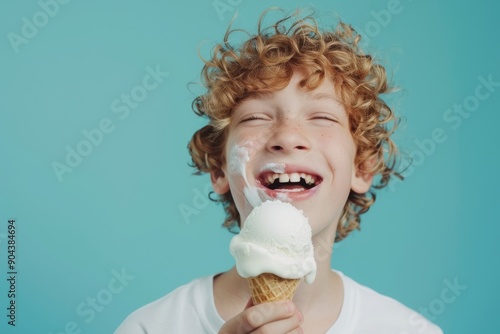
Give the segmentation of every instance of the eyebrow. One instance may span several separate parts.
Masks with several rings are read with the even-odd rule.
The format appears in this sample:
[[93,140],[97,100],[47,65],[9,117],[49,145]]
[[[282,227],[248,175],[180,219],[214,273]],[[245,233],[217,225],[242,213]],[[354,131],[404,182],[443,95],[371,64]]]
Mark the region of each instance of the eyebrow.
[[251,92],[247,93],[245,97],[242,99],[270,99],[271,96],[273,92],[255,91],[256,92]]
[[310,98],[310,99],[315,101],[320,100],[328,100],[335,103],[336,104],[340,107],[344,107],[344,105],[336,96],[331,94],[332,93],[314,93]]
[[[253,92],[247,93],[244,99],[269,99],[273,93],[274,92],[260,91],[256,91],[258,92]],[[337,103],[342,104],[337,97],[329,93],[325,93],[319,92],[321,93],[314,93],[310,98],[308,94],[309,99],[313,100],[317,100],[326,99],[331,100]]]
[[[343,103],[334,95],[330,93],[320,92],[316,92],[311,95],[307,94],[307,99],[315,101],[322,100],[328,100],[339,106],[341,108],[345,107]],[[256,91],[247,93],[245,97],[241,99],[239,103],[246,101],[257,100],[269,100],[274,92],[272,91]]]
[[321,93],[314,93],[310,98],[310,99],[315,100],[319,100],[326,99],[331,100],[341,105],[343,105],[342,104],[337,97],[331,94],[327,93],[323,93],[319,92]]

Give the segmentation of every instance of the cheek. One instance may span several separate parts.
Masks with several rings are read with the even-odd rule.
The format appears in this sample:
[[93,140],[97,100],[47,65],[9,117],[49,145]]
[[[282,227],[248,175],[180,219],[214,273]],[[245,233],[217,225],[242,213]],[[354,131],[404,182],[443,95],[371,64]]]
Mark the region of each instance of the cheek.
[[317,144],[321,149],[327,162],[335,174],[334,181],[339,190],[338,194],[343,198],[349,194],[349,192],[354,165],[356,150],[353,140],[349,133],[345,132],[338,132],[334,133],[330,132],[319,133]]
[[227,151],[227,159],[228,173],[231,175],[244,175],[248,161],[252,158],[255,153],[254,143],[249,140],[242,140],[232,143],[228,141]]
[[327,131],[319,133],[318,137],[317,145],[323,150],[327,152],[335,157],[336,155],[339,159],[346,160],[342,162],[344,163],[347,161],[353,162],[356,152],[356,148],[354,140],[349,132],[343,131]]
[[248,131],[245,133],[236,134],[228,139],[226,149],[228,168],[228,172],[231,174],[237,174],[241,175],[246,168],[247,163],[253,160],[255,154],[265,146],[268,134],[262,131],[254,132]]
[[248,187],[248,181],[247,168],[249,161],[251,161],[256,151],[254,141],[247,137],[242,138],[231,138],[227,144],[227,167],[228,179],[230,190],[236,205],[240,214],[245,204],[245,197],[244,190],[247,185]]
[[244,179],[241,175],[234,175],[229,178],[229,188],[237,210],[240,214],[241,222],[248,216],[252,208],[249,204],[246,199],[244,190],[246,186],[246,183]]
[[268,127],[250,127],[238,130],[233,133],[232,143],[245,148],[250,151],[254,152],[260,148],[265,146],[270,138],[273,136],[273,132],[272,128]]

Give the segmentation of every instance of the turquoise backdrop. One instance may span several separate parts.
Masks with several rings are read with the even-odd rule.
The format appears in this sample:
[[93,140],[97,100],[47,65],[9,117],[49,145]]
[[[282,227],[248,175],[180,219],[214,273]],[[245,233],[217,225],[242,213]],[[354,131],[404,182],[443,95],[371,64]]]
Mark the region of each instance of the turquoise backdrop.
[[[0,5],[0,158],[0,333],[111,333],[130,312],[197,277],[228,269],[234,263],[227,249],[231,234],[220,227],[224,215],[221,207],[207,201],[205,195],[210,189],[208,176],[193,176],[186,145],[192,133],[204,123],[191,112],[191,100],[203,90],[197,85],[202,64],[196,52],[206,55],[215,42],[220,41],[233,14],[239,12],[234,26],[254,31],[259,14],[271,4],[263,1],[236,0],[194,1],[95,1],[45,0],[16,2],[4,0]],[[396,138],[402,150],[415,159],[404,180],[379,193],[378,202],[364,218],[362,229],[337,246],[331,266],[427,315],[448,333],[496,333],[500,277],[498,268],[500,221],[497,208],[500,162],[497,145],[500,100],[499,3],[492,1],[370,0],[281,1],[271,3],[289,10],[309,4],[324,16],[339,17],[355,26],[365,37],[364,46],[391,67],[393,82],[403,88],[389,100],[404,120]],[[9,298],[8,219],[16,219],[15,298]],[[7,325],[10,301],[16,301],[16,327]],[[461,286],[451,296],[443,293],[449,284]]]

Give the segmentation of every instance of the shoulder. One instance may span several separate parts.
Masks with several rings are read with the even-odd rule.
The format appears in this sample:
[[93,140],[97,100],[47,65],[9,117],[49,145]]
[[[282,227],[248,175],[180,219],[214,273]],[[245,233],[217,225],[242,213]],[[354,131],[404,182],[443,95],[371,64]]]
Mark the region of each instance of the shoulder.
[[344,283],[345,297],[352,301],[347,303],[347,310],[351,312],[352,318],[355,323],[356,333],[378,333],[411,334],[415,333],[438,334],[442,334],[442,330],[419,313],[409,308],[396,300],[392,298],[381,294],[372,289],[367,287],[340,273],[339,273]]
[[[202,317],[199,316],[200,308],[205,308],[205,305],[210,302],[210,298],[213,294],[211,289],[213,276],[207,276],[195,280],[185,285],[179,287],[161,298],[138,309],[127,317],[115,332],[115,334],[141,334],[146,333],[151,334],[168,332],[181,332],[187,329],[181,326],[191,325],[189,330],[197,328],[193,326],[204,326]],[[195,320],[194,324],[191,320]]]

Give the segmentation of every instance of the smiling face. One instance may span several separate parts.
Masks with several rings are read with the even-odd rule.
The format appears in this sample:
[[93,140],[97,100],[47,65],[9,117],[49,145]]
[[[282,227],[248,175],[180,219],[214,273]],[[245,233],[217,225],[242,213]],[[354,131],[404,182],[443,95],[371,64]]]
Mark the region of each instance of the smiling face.
[[350,191],[361,193],[368,191],[372,181],[372,176],[359,174],[355,167],[356,146],[350,132],[349,118],[343,105],[339,102],[333,82],[329,79],[325,79],[322,84],[312,90],[301,88],[299,84],[303,76],[296,71],[286,88],[271,93],[255,94],[245,99],[234,109],[228,131],[225,154],[227,161],[222,170],[224,175],[211,175],[215,191],[222,194],[230,190],[243,223],[255,204],[248,197],[249,189],[258,189],[253,193],[259,193],[261,198],[277,198],[288,201],[303,211],[309,219],[314,236],[323,231],[329,234],[334,233]]

